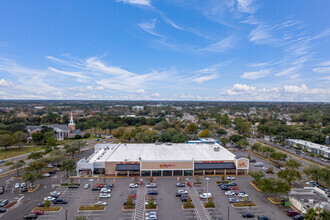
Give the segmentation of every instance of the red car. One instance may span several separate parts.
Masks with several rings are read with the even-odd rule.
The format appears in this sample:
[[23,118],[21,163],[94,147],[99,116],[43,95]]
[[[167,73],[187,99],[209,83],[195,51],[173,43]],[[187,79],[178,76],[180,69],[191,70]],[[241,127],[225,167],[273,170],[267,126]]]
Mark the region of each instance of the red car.
[[136,194],[132,195],[129,195],[129,197],[131,197],[135,199],[136,199]]
[[43,215],[44,213],[44,211],[40,210],[33,210],[32,209],[31,214]]
[[232,187],[232,190],[237,190],[239,188],[237,187]]
[[288,210],[287,213],[288,216],[291,216],[300,215],[301,213],[294,210]]
[[105,186],[101,184],[97,184],[95,185],[94,186],[94,187],[99,188],[103,188]]

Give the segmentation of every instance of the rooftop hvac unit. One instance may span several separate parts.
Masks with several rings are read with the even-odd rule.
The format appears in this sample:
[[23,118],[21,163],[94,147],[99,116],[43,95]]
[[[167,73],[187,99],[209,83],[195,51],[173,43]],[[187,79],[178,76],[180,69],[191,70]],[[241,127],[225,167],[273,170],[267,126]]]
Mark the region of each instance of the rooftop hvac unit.
[[314,199],[310,199],[307,201],[311,204],[315,203],[314,202]]
[[172,143],[168,142],[167,141],[166,145],[172,145]]
[[160,142],[156,142],[155,145],[161,145],[161,143]]

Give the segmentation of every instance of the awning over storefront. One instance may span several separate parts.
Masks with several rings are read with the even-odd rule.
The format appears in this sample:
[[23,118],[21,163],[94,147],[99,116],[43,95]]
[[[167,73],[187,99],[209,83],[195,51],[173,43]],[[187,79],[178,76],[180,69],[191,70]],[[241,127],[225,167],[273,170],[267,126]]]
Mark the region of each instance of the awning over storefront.
[[114,170],[119,171],[140,171],[140,164],[117,164],[116,167],[116,169]]
[[232,162],[226,162],[224,163],[195,163],[194,165],[194,169],[197,170],[204,170],[225,169],[236,169],[236,167],[234,163]]

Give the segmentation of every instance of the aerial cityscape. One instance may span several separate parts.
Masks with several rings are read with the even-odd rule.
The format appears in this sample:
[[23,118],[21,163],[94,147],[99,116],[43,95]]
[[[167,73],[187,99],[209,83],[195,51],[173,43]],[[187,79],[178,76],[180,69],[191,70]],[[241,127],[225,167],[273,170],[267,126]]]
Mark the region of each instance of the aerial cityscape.
[[261,220],[330,220],[330,2],[326,0],[311,1],[211,0],[200,1],[192,0],[93,0],[75,1],[0,0],[0,220],[32,219],[59,220],[235,220],[247,218]]

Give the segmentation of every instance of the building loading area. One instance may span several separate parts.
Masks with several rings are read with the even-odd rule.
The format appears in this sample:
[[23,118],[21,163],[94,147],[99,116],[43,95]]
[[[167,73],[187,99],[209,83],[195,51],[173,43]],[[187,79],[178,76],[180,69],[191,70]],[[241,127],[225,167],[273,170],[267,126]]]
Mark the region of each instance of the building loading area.
[[247,174],[249,167],[249,159],[242,157],[237,157],[219,144],[215,143],[208,144],[204,143],[196,143],[192,144],[188,143],[168,144],[126,144],[121,143],[117,144],[97,144],[94,148],[94,152],[89,158],[78,161],[77,166],[77,175],[85,175],[104,174],[108,176],[183,176],[206,175],[230,175]]

